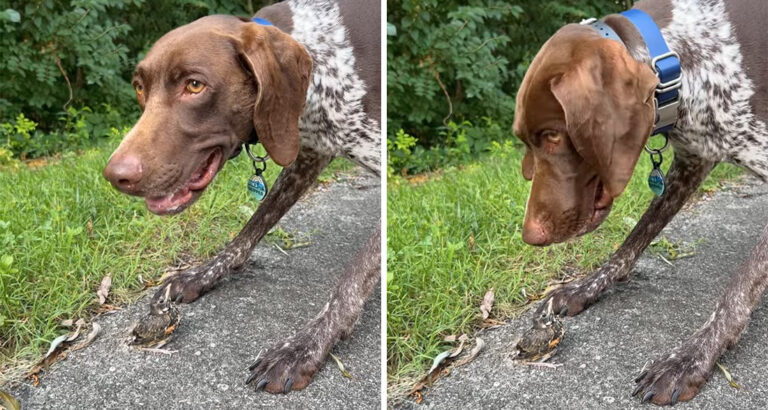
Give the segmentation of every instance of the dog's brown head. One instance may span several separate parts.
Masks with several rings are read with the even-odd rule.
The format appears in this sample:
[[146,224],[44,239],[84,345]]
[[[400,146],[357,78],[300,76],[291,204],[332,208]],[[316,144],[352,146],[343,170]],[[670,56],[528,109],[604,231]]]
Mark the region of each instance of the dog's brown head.
[[523,227],[523,240],[529,244],[542,245],[559,242],[595,230],[608,214],[614,198],[620,195],[631,177],[634,167],[654,123],[653,93],[658,80],[650,68],[634,60],[621,43],[603,38],[589,27],[572,24],[564,27],[546,42],[533,61],[518,92],[514,127],[516,135],[527,145],[522,165],[524,178],[533,180]]
[[164,214],[181,212],[197,199],[226,161],[255,130],[269,155],[278,165],[287,166],[295,160],[299,149],[298,123],[304,104],[313,62],[306,50],[288,35],[273,27],[258,25],[247,20],[229,16],[208,16],[174,30],[160,38],[137,66],[133,82],[142,114],[110,159],[103,174],[116,188],[125,193],[145,197],[148,209],[153,213]]

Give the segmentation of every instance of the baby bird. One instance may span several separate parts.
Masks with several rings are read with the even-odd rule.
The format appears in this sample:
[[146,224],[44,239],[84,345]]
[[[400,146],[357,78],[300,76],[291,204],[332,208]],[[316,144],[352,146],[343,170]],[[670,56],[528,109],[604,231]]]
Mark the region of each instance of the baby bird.
[[179,325],[181,317],[179,310],[170,299],[170,285],[166,289],[165,296],[156,303],[150,304],[150,312],[142,318],[132,331],[133,339],[129,344],[158,349],[170,341],[171,335]]
[[560,319],[549,308],[542,315],[533,320],[534,324],[533,327],[524,333],[515,346],[516,351],[513,359],[526,363],[543,362],[549,359],[555,352],[558,345],[564,336],[565,330]]

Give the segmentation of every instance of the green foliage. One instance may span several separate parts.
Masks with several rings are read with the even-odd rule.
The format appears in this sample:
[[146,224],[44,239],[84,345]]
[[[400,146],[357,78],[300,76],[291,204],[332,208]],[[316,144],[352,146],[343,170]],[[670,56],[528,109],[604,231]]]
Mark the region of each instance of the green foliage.
[[11,121],[0,123],[0,165],[11,163],[13,155],[23,159],[51,155],[58,152],[81,149],[85,148],[114,136],[116,127],[125,127],[129,125],[121,114],[108,105],[103,103],[101,110],[95,112],[88,107],[77,109],[70,107],[60,115],[57,121],[55,130],[48,132],[38,129],[38,124],[20,113]]
[[20,15],[18,21],[8,20],[0,22],[0,76],[8,81],[0,82],[0,111],[5,119],[8,113],[15,115],[22,111],[45,128],[51,123],[55,123],[55,119],[71,99],[80,102],[96,94],[102,101],[115,104],[123,103],[131,94],[131,90],[120,77],[121,72],[128,62],[128,48],[119,40],[130,32],[130,26],[116,17],[127,7],[141,5],[139,0],[55,2],[49,1],[11,1],[9,7]]
[[31,139],[31,134],[37,127],[38,124],[26,118],[23,113],[19,113],[14,122],[0,124],[0,136],[4,137],[5,141],[4,146],[10,151],[19,151],[24,147],[30,145]]
[[[205,2],[194,0],[149,1],[145,0],[75,0],[69,1],[37,0],[5,0],[0,3],[0,49],[0,117],[0,123],[17,123],[19,113],[33,122],[42,134],[33,133],[28,136],[33,139],[41,135],[75,138],[74,144],[86,139],[85,131],[105,129],[107,123],[118,124],[129,123],[136,119],[138,109],[130,80],[135,65],[155,40],[172,29],[206,15],[219,13],[239,15],[249,15],[268,1],[213,0]],[[10,149],[16,156],[41,154],[40,146],[51,146],[57,144],[17,141]],[[99,112],[73,113],[71,107],[99,107]],[[99,122],[85,126],[77,122],[82,120]],[[62,126],[67,128],[65,133],[50,133],[62,130]],[[61,141],[60,147],[74,141]],[[105,112],[103,120],[96,118]],[[122,120],[114,123],[114,116]]]
[[474,113],[497,117],[512,109],[510,100],[502,98],[500,87],[507,79],[509,62],[500,51],[510,40],[505,32],[497,29],[506,21],[517,18],[522,11],[519,6],[496,0],[477,0],[468,2],[404,0],[399,2],[389,2],[388,19],[397,27],[397,36],[388,36],[388,93],[389,129],[396,130],[403,128],[409,133],[421,137],[426,132],[422,128],[441,124],[455,115]]
[[[483,117],[493,118],[501,130],[510,130],[514,111],[514,96],[528,66],[543,42],[562,26],[592,16],[600,16],[628,8],[628,0],[518,0],[514,1],[484,0],[459,1],[455,0],[389,0],[387,21],[396,27],[396,35],[387,36],[388,100],[388,138],[396,141],[398,130],[417,138],[417,146],[427,148],[446,144],[449,137],[455,134],[447,122],[481,124]],[[485,150],[474,148],[475,143],[486,146],[490,140],[478,132],[466,135],[472,154]],[[429,156],[432,150],[419,151],[413,148],[413,159],[421,159],[417,151]],[[399,153],[390,150],[390,157],[398,158]],[[418,168],[415,163],[405,168]]]
[[8,149],[4,148],[0,145],[0,166],[5,166],[13,164],[17,161],[14,157],[12,152]]
[[388,156],[388,175],[399,174],[414,174],[433,170],[440,167],[454,165],[470,160],[479,154],[491,150],[494,143],[498,145],[499,141],[509,140],[512,135],[499,124],[488,117],[481,117],[477,126],[466,120],[460,123],[448,122],[446,126],[438,128],[437,136],[442,140],[441,144],[428,147],[418,144],[418,139],[400,129],[393,138],[387,138]]

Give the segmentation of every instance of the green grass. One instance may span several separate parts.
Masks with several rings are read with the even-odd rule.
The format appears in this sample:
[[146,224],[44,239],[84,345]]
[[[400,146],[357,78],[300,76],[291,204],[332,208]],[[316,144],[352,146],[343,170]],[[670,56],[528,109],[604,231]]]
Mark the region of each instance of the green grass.
[[[390,391],[394,392],[425,373],[434,357],[449,346],[441,341],[447,335],[473,331],[479,322],[479,303],[488,288],[495,288],[496,302],[493,313],[497,318],[510,317],[521,310],[526,301],[522,289],[529,295],[542,292],[547,284],[566,268],[575,268],[583,271],[597,266],[621,244],[653,197],[646,182],[651,165],[647,155],[642,155],[628,189],[614,205],[611,215],[594,233],[563,244],[542,248],[526,246],[521,239],[521,225],[530,184],[521,177],[521,151],[508,144],[483,160],[411,180],[391,175],[387,186],[388,239],[387,274],[387,362]],[[719,181],[739,175],[740,171],[732,166],[720,165],[701,188],[708,191],[717,188]],[[668,167],[672,156],[668,154],[664,167]]]
[[[157,280],[167,267],[181,263],[196,263],[215,254],[237,233],[258,206],[248,198],[245,185],[253,169],[244,153],[226,165],[200,200],[184,213],[173,217],[158,217],[148,212],[142,199],[119,194],[100,174],[113,149],[113,145],[76,155],[70,154],[37,168],[26,166],[0,168],[0,314],[0,376],[9,368],[38,360],[53,339],[66,331],[58,326],[61,320],[90,316],[97,305],[96,291],[103,276],[111,275],[113,282],[109,303],[120,304],[134,299],[142,288],[139,275],[145,280]],[[320,181],[328,181],[339,171],[352,169],[350,162],[334,162],[322,176]],[[271,162],[265,176],[272,183],[281,169]]]

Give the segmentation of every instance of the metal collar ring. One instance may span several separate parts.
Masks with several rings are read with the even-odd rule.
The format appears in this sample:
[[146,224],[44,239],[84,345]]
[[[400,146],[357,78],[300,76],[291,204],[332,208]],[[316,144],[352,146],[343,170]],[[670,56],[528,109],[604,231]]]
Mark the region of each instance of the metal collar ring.
[[650,154],[659,154],[663,152],[667,149],[669,145],[669,141],[668,137],[664,134],[661,135],[664,137],[664,144],[661,148],[655,149],[657,148],[651,148],[647,145],[644,146],[644,150]]

